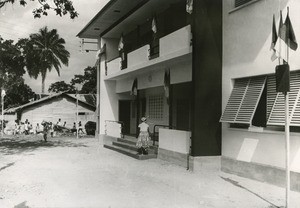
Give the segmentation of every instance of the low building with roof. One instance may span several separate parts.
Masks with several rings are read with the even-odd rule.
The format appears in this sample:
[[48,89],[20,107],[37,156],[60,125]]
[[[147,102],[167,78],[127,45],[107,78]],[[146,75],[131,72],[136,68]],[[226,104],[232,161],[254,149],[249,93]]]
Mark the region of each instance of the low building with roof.
[[83,126],[87,121],[96,121],[95,113],[96,107],[93,105],[94,95],[78,95],[78,106],[77,103],[76,95],[68,94],[64,92],[61,93],[53,94],[17,107],[9,108],[4,111],[4,120],[10,121],[17,120],[24,122],[26,119],[35,126],[37,123],[41,123],[43,120],[56,123],[60,117],[62,124],[66,121],[66,127],[71,128],[73,127],[73,123],[76,122],[76,116],[78,111],[78,122],[81,121]]

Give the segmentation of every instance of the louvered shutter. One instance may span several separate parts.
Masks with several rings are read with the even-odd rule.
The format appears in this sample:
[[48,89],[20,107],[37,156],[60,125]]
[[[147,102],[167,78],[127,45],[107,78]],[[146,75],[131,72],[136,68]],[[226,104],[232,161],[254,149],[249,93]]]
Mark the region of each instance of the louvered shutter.
[[240,79],[236,80],[234,87],[224,112],[220,120],[221,122],[236,123],[251,124],[254,114],[261,96],[265,85],[266,77],[253,77],[255,78]]
[[[289,107],[290,125],[293,126],[300,126],[300,106],[299,102],[300,84],[300,72],[291,72],[290,77],[290,82],[289,103]],[[276,95],[275,100],[274,100],[271,112],[270,113],[267,125],[285,125],[285,106],[284,97],[283,93],[276,93],[276,87],[273,86],[276,85],[276,81],[275,83],[269,84],[268,85],[272,85],[271,89],[268,90],[268,94],[270,90],[271,96],[275,91]],[[268,96],[269,98],[269,93]]]
[[235,7],[238,7],[247,3],[253,0],[235,0]]

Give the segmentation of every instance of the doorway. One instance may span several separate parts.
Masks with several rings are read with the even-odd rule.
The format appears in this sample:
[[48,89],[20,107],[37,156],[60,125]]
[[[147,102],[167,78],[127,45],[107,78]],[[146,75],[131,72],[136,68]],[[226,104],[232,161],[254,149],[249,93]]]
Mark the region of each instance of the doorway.
[[119,122],[120,120],[123,124],[122,133],[124,135],[129,135],[130,133],[130,127],[131,109],[131,101],[129,100],[119,100]]

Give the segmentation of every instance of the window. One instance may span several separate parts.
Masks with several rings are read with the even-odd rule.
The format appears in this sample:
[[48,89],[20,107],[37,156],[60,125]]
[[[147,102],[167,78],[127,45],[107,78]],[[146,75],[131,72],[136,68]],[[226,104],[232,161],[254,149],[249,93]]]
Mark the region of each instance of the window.
[[224,112],[220,120],[222,122],[234,123],[245,124],[251,124],[257,107],[264,89],[266,78],[265,76],[263,77],[258,77],[238,79],[235,82],[234,87]]
[[78,115],[86,115],[86,113],[84,112],[78,112]]
[[159,119],[159,120],[163,119],[163,95],[158,95],[154,96],[150,96],[148,101],[149,111],[149,118],[154,119]]
[[[282,130],[285,123],[285,105],[283,93],[276,93],[276,80],[275,75],[269,75],[267,76],[263,76],[239,79],[235,80],[234,86],[223,114],[220,120],[222,122],[230,123],[232,127],[240,127],[244,128],[253,125],[278,130]],[[300,131],[300,71],[294,71],[290,73],[289,109],[290,123],[291,131]]]
[[[289,103],[289,107],[290,125],[293,126],[300,126],[300,98],[299,100],[300,94],[300,72],[298,71],[296,72],[291,72],[290,75],[290,82]],[[285,108],[284,95],[281,93],[273,93],[268,106],[272,110],[270,110],[267,124],[270,125],[277,125],[281,126],[285,125]],[[276,91],[276,86],[275,81],[272,81],[269,85],[270,88],[269,92],[274,91]],[[275,80],[275,76],[271,76],[270,80]]]
[[252,0],[235,0],[235,7],[238,7],[243,5],[249,2],[254,1]]

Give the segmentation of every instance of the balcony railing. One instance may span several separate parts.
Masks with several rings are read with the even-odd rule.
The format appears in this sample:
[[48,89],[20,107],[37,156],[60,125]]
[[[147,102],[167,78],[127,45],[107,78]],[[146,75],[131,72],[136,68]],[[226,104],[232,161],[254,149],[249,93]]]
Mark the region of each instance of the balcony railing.
[[140,66],[150,64],[152,63],[148,62],[158,58],[169,59],[178,56],[191,52],[191,29],[190,24],[186,26],[155,41],[154,41],[147,45],[145,45],[127,54],[123,53],[123,59],[119,57],[111,61],[107,62],[107,76],[113,75],[121,70],[132,67],[140,65]]
[[118,72],[119,70],[120,72],[121,66],[121,57],[116,57],[118,58],[113,59],[110,61],[106,62],[106,76],[109,76]]

